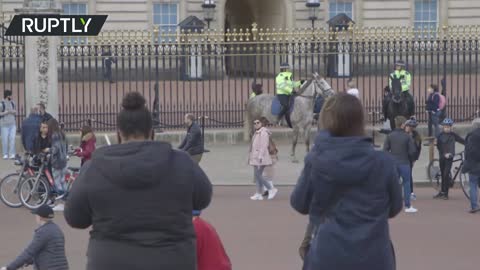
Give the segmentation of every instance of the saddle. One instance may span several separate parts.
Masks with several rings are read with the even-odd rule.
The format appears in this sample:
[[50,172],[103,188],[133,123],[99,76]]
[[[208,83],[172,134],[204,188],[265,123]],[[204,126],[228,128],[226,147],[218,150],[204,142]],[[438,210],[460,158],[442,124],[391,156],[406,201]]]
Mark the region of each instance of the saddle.
[[[274,116],[278,116],[282,110],[282,106],[277,96],[275,96],[272,101],[271,108],[271,112]],[[291,98],[290,99],[290,107],[288,113],[291,114],[294,108],[295,95]]]

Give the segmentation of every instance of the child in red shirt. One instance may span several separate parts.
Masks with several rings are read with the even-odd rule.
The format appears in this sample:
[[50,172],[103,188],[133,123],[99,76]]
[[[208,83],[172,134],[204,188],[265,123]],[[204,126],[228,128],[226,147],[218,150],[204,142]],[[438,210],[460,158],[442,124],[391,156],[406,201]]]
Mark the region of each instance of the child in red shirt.
[[204,220],[199,217],[201,211],[193,210],[193,223],[197,239],[196,243],[197,247],[197,270],[230,270],[232,269],[230,260],[216,231],[213,226]]
[[93,129],[89,126],[84,126],[81,130],[81,143],[80,147],[76,149],[74,153],[76,156],[81,158],[81,167],[87,161],[91,159],[92,155],[96,148],[96,138],[94,134]]

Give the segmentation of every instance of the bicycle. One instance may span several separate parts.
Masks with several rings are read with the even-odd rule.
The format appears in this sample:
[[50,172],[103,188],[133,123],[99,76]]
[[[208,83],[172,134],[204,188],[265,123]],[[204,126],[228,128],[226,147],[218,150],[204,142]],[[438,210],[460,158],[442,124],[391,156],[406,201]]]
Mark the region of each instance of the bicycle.
[[59,195],[55,187],[54,179],[48,168],[50,158],[50,154],[40,154],[41,163],[40,168],[35,175],[24,180],[20,185],[19,197],[22,205],[31,210],[36,209],[47,203],[49,199],[53,201],[59,200],[65,197],[70,189],[72,184],[78,175],[80,168],[72,167],[67,167],[67,173],[65,178],[66,186],[66,191],[64,195]]
[[[463,166],[464,160],[464,153],[463,151],[454,156],[452,168],[451,172],[450,172],[453,177],[451,177],[451,181],[450,186],[453,187],[457,178],[459,178],[460,185],[464,194],[468,199],[470,198],[469,191],[470,187],[469,186],[469,182],[468,178],[465,174],[461,172]],[[433,188],[438,191],[442,190],[441,189],[441,172],[439,164],[439,159],[433,159],[429,164],[427,168],[427,175]]]
[[6,175],[3,179],[0,180],[0,199],[3,203],[9,207],[14,208],[18,208],[22,206],[22,204],[19,198],[18,194],[22,180],[26,177],[30,177],[35,175],[35,171],[38,171],[38,166],[35,166],[34,161],[35,157],[32,153],[26,152],[23,158],[15,160],[14,164],[17,166],[21,166],[21,168],[17,170],[17,172]]

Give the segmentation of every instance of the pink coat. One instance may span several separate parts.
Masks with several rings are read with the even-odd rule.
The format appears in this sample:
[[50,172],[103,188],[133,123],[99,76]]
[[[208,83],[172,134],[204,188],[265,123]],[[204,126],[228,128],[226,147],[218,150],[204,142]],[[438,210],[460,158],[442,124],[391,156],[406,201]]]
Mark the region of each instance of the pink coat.
[[263,127],[258,130],[254,133],[252,140],[252,144],[250,149],[249,160],[249,165],[256,166],[265,166],[272,165],[272,159],[268,151],[269,140],[271,133],[267,128]]

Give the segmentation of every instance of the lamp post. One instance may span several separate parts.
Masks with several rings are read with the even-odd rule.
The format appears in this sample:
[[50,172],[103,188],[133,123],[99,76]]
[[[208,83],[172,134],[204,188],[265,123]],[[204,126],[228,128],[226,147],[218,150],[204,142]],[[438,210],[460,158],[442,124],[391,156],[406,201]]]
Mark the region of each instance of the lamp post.
[[309,20],[311,20],[312,24],[312,29],[314,28],[315,20],[319,19],[318,18],[318,12],[320,5],[320,0],[307,0],[306,2],[306,6],[309,10]]
[[210,22],[213,21],[215,13],[215,8],[216,6],[214,0],[204,0],[204,4],[203,2],[202,7],[204,14],[204,19],[207,23],[207,29],[211,28],[210,27]]

